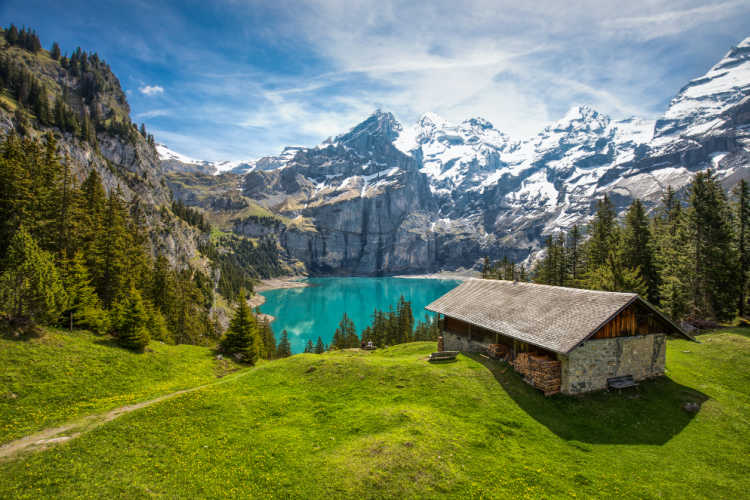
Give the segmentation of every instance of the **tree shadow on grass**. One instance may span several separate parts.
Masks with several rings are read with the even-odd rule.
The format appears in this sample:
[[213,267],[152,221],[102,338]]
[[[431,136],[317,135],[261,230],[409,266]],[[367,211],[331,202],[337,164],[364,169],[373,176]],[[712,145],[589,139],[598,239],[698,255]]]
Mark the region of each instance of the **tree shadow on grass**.
[[697,414],[686,411],[682,406],[687,403],[697,403],[698,408],[709,398],[705,394],[677,383],[667,377],[661,377],[640,383],[639,387],[616,392],[601,391],[580,396],[557,395],[546,398],[542,392],[525,383],[520,376],[507,363],[491,360],[476,354],[464,354],[468,357],[484,365],[493,375],[508,395],[528,414],[562,439],[593,444],[639,444],[662,445],[681,432]]

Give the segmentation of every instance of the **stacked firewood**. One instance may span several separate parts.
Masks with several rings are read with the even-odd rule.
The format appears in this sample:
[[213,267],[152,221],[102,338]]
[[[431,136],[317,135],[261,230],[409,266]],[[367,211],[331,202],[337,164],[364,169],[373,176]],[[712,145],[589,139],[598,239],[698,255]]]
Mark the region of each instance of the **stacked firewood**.
[[507,360],[509,356],[509,350],[507,345],[501,344],[490,344],[487,348],[487,354],[490,358]]
[[519,353],[513,363],[514,369],[523,375],[525,381],[544,392],[545,396],[555,394],[560,392],[561,380],[561,365],[560,361],[554,360],[545,355],[538,355],[526,353]]

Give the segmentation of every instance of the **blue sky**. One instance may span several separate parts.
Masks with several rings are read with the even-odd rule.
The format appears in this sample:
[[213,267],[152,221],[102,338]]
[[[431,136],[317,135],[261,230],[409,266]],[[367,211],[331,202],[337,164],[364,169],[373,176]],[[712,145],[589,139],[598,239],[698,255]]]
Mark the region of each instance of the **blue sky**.
[[196,159],[241,160],[277,153],[286,145],[314,145],[355,125],[378,107],[392,112],[407,125],[429,110],[455,122],[478,115],[490,120],[498,129],[517,137],[531,134],[560,117],[573,105],[587,103],[617,119],[632,115],[657,118],[680,87],[712,66],[732,45],[750,35],[750,2],[733,0],[712,2],[650,0],[646,2],[562,1],[509,2],[480,0],[423,2],[380,0],[368,2],[323,0],[310,2],[272,1],[65,1],[5,0],[0,3],[1,24],[27,25],[37,30],[46,48],[57,40],[65,53],[77,47],[97,52],[108,61],[128,95],[134,121],[144,122],[159,142]]

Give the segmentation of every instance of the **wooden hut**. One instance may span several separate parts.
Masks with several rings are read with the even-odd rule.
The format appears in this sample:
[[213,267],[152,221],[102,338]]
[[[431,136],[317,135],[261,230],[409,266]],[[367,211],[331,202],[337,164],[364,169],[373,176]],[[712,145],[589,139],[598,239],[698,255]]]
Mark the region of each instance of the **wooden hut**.
[[446,350],[470,352],[488,352],[504,357],[524,376],[525,380],[549,394],[557,393],[576,394],[603,389],[618,381],[629,380],[635,382],[664,374],[667,336],[691,337],[637,294],[598,291],[498,280],[470,279],[430,304],[425,309],[439,314],[440,328]]

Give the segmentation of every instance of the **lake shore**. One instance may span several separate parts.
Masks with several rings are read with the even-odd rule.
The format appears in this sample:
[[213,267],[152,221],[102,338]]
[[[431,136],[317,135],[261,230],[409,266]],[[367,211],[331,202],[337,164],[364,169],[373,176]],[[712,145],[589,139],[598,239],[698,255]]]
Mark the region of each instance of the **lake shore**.
[[306,277],[292,276],[262,280],[257,286],[254,287],[254,295],[248,300],[248,304],[252,309],[263,305],[266,301],[266,297],[259,292],[262,292],[276,289],[297,288],[306,287],[310,285],[302,281]]
[[481,276],[479,272],[471,270],[459,270],[455,271],[441,271],[436,273],[426,274],[404,275],[393,276],[396,278],[407,279],[434,279],[445,280],[447,279],[464,281],[471,278],[477,278]]
[[290,276],[286,277],[282,277],[263,280],[258,285],[254,287],[254,292],[260,292],[277,289],[296,288],[306,287],[310,285],[303,281],[307,277],[299,276]]

